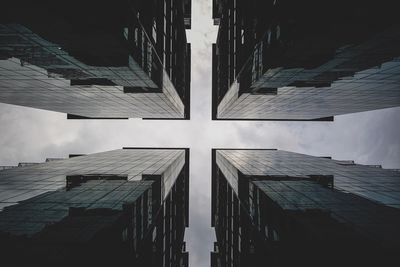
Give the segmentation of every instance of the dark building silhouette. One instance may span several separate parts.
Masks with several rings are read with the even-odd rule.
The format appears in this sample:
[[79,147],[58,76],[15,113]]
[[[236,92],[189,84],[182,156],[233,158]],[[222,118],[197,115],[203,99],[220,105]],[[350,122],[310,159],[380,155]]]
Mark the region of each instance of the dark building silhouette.
[[82,1],[34,1],[23,0],[9,1],[2,1],[0,13],[0,102],[66,113],[70,119],[95,118],[121,119],[126,118],[169,119],[190,119],[190,44],[187,43],[185,30],[191,28],[191,0],[151,0],[147,1],[133,0],[99,1],[90,0]]
[[244,266],[248,267],[261,266],[390,266],[398,260],[400,233],[398,226],[400,222],[400,171],[383,169],[378,166],[359,165],[351,161],[341,161],[276,150],[253,150],[213,149],[212,156],[212,225],[215,229],[217,241],[211,254],[211,267],[230,266]]
[[213,0],[213,12],[214,24],[219,26],[217,40],[213,47],[213,79],[212,83],[213,99],[212,119],[230,120],[234,119],[247,120],[304,120],[331,121],[337,115],[400,106],[400,22],[395,1],[319,1],[315,0],[299,1],[264,0]]
[[189,149],[125,148],[119,150],[72,157],[68,159],[51,160],[41,164],[30,164],[0,171],[0,201],[2,210],[0,214],[0,248],[2,252],[2,266],[169,266],[188,266],[188,253],[185,248],[184,233],[188,225],[189,163]]

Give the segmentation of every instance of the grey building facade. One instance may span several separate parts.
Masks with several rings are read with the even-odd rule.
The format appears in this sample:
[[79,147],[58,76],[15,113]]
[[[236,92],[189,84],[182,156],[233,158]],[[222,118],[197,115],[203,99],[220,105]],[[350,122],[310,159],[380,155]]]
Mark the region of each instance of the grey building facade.
[[2,210],[0,214],[0,245],[2,253],[2,266],[111,266],[188,266],[188,253],[185,248],[184,233],[188,225],[189,197],[189,149],[125,148],[117,150],[87,155],[73,155],[68,159],[57,159],[38,164],[25,164],[0,171],[0,201]]
[[212,83],[213,101],[212,118],[219,120],[302,120],[332,121],[334,116],[345,114],[400,106],[400,62],[400,21],[396,13],[396,3],[392,1],[385,1],[379,4],[374,1],[326,1],[234,0],[213,0],[213,16],[215,24],[219,26],[217,40],[213,47],[213,79]]
[[341,161],[276,150],[214,149],[212,153],[212,225],[215,229],[217,240],[214,245],[214,250],[211,254],[211,266],[340,266],[375,266],[382,265],[389,266],[394,262],[399,251],[400,193],[400,172],[396,170],[388,170],[375,166],[360,165],[350,161]]
[[33,1],[22,0],[20,1],[4,1],[0,13],[0,102],[66,113],[69,119],[95,118],[122,119],[133,118],[156,119],[190,119],[190,58],[191,50],[186,38],[186,30],[191,28],[191,0],[162,0],[140,1],[136,0],[98,1]]

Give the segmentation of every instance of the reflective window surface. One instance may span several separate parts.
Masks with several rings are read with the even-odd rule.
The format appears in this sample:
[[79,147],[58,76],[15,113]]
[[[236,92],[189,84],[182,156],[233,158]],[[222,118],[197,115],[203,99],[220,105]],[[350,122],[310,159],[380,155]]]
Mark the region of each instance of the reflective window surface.
[[400,22],[395,11],[394,2],[380,5],[372,1],[313,1],[288,3],[270,0],[249,2],[244,0],[236,1],[214,1],[213,12],[215,21],[219,26],[219,34],[213,49],[213,93],[214,119],[295,120],[331,120],[331,116],[399,106],[400,102]]
[[[121,266],[128,264],[140,266],[188,267],[188,255],[184,241],[185,229],[188,225],[189,163],[189,149],[144,149],[126,148],[118,150],[88,155],[75,156],[69,159],[48,159],[45,164],[23,163],[13,168],[0,171],[0,192],[2,207],[0,214],[0,249],[6,254],[2,259],[4,264],[26,266],[28,260],[30,265],[51,266],[87,266],[86,262],[95,263],[96,266],[110,266],[111,262]],[[54,253],[51,257],[45,256]]]
[[379,168],[379,166],[370,166],[355,164],[350,161],[341,161],[278,150],[217,150],[217,163],[220,169],[234,190],[238,193],[238,179],[239,173],[250,176],[306,177],[312,175],[322,175],[326,176],[333,175],[333,182],[334,188],[351,193],[394,207],[400,208],[400,172],[396,170],[390,170]]
[[[353,76],[344,78],[338,81],[333,82],[330,87],[306,87],[278,86],[277,93],[271,95],[244,93],[239,95],[238,91],[239,85],[233,85],[218,108],[219,118],[262,119],[290,119],[295,120],[323,118],[338,115],[399,106],[400,100],[400,61],[396,59],[374,68],[359,72]],[[299,72],[296,70],[283,70],[273,74],[265,73],[269,80],[291,80],[294,72]],[[276,87],[270,81],[267,87]]]
[[185,28],[190,28],[190,12],[190,5],[173,5],[167,1],[160,1],[144,3],[137,1],[119,1],[112,5],[90,1],[84,3],[74,0],[66,7],[48,10],[51,0],[33,4],[28,1],[3,4],[0,22],[0,102],[43,109],[71,114],[74,118],[78,116],[92,118],[143,118],[180,119],[189,118],[190,72],[190,46],[186,40]]
[[[212,225],[215,230],[217,240],[214,244],[214,250],[211,254],[211,266],[245,266],[260,267],[266,264],[273,266],[337,266],[344,262],[350,266],[364,266],[387,265],[397,260],[400,232],[398,228],[400,221],[399,198],[399,184],[400,172],[396,170],[386,170],[376,166],[366,166],[355,164],[351,161],[340,161],[275,150],[215,149],[213,155],[212,192]],[[326,259],[332,255],[333,250],[335,255],[326,263]]]
[[[66,217],[67,217],[71,208],[96,209],[107,209],[117,211],[123,211],[123,204],[136,202],[138,198],[142,197],[145,191],[151,189],[152,181],[109,181],[99,180],[97,181],[89,181],[79,186],[68,191],[50,191],[31,197],[25,201],[21,202],[17,205],[7,208],[2,212],[0,212],[0,231],[9,233],[18,236],[25,235],[30,237],[38,233],[48,225],[59,222]],[[88,230],[88,235],[95,233],[96,229]]]
[[1,208],[15,204],[20,201],[28,199],[44,193],[62,188],[66,186],[66,177],[73,175],[92,175],[97,174],[126,176],[128,181],[141,180],[144,175],[163,175],[164,192],[168,192],[175,181],[185,162],[185,152],[182,150],[152,150],[144,149],[142,150],[124,149],[76,157],[27,166],[21,167],[17,167],[0,171],[0,202]]
[[[0,92],[0,101],[4,103],[26,106],[94,118],[128,118],[132,117],[145,118],[181,118],[183,113],[183,105],[179,104],[180,108],[178,110],[165,94],[161,93],[124,93],[124,88],[120,86],[88,85],[89,86],[71,85],[71,81],[62,78],[49,75],[46,70],[27,63],[21,63],[21,60],[17,58],[13,58],[6,60],[0,60],[0,85],[2,89]],[[128,75],[130,79],[134,79],[135,75],[130,72]]]
[[[388,233],[383,239],[391,239],[390,235],[394,235],[398,233],[397,226],[400,221],[400,214],[397,210],[384,208],[371,201],[369,201],[363,197],[358,197],[353,194],[346,193],[336,190],[332,190],[323,186],[314,181],[308,181],[304,180],[300,181],[267,181],[253,181],[252,183],[256,186],[258,190],[284,210],[292,211],[317,210],[329,212],[337,221],[345,223],[356,224],[358,228],[370,234],[377,230]],[[258,210],[257,214],[266,213],[265,219],[268,213],[266,209],[262,210],[258,205]],[[256,199],[253,203],[259,203],[260,199]],[[261,228],[266,226],[257,225]]]

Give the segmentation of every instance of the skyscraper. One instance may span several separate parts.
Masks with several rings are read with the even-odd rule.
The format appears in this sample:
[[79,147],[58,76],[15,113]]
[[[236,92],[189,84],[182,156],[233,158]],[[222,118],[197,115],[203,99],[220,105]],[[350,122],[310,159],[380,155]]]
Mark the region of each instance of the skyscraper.
[[84,1],[34,1],[4,1],[0,13],[0,102],[66,113],[70,119],[95,118],[119,119],[130,118],[161,119],[190,119],[190,46],[186,39],[186,30],[191,28],[191,0],[156,0],[144,1],[134,0],[96,1],[92,0]]
[[215,24],[219,26],[217,40],[213,47],[213,80],[212,84],[213,98],[213,119],[228,120],[303,120],[330,121],[337,115],[400,106],[400,19],[396,13],[396,1],[385,1],[379,4],[374,1],[343,1],[319,1],[315,0],[299,1],[259,0],[213,0],[213,16]]
[[395,260],[398,254],[400,231],[398,227],[400,220],[400,172],[396,170],[388,170],[375,166],[360,165],[350,161],[341,161],[276,150],[246,150],[214,149],[212,153],[212,225],[215,229],[217,241],[211,254],[211,266],[368,266],[387,265]]
[[2,253],[2,266],[165,266],[188,266],[188,254],[185,250],[184,233],[188,225],[189,163],[189,149],[125,148],[123,149],[87,155],[75,155],[68,159],[54,159],[41,164],[22,164],[13,168],[9,167],[0,171],[0,201],[2,210],[0,214],[0,246]]

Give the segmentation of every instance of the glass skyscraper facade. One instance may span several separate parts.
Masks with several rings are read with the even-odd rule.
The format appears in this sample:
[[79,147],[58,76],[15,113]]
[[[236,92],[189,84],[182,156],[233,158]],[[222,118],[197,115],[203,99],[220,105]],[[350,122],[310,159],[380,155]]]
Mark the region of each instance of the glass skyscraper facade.
[[122,119],[128,118],[163,119],[190,119],[190,46],[186,39],[186,30],[191,28],[191,0],[153,0],[149,1],[127,0],[119,0],[111,2],[97,1],[43,1],[35,2],[25,0],[3,2],[0,14],[0,102],[37,108],[66,113],[70,119],[94,118]]
[[0,245],[2,253],[2,262],[7,266],[72,266],[86,266],[90,265],[105,266],[115,265],[122,266],[188,266],[188,254],[185,250],[184,233],[188,223],[189,149],[125,148],[123,149],[87,155],[73,155],[68,159],[50,159],[43,163],[23,163],[15,167],[9,166],[0,171],[0,201],[2,210],[0,214]]
[[383,169],[379,166],[358,165],[351,161],[341,161],[276,150],[250,150],[214,149],[212,157],[212,225],[215,229],[217,240],[210,258],[212,266],[301,266],[336,266],[345,264],[347,266],[368,266],[385,265],[393,261],[398,252],[400,232],[398,226],[400,219],[400,171]]
[[213,47],[213,80],[212,84],[213,96],[213,119],[230,120],[314,120],[331,121],[337,115],[400,106],[400,20],[396,13],[395,1],[386,1],[378,6],[375,1],[316,1],[245,0],[213,0],[213,16],[215,24],[219,26],[217,40]]

